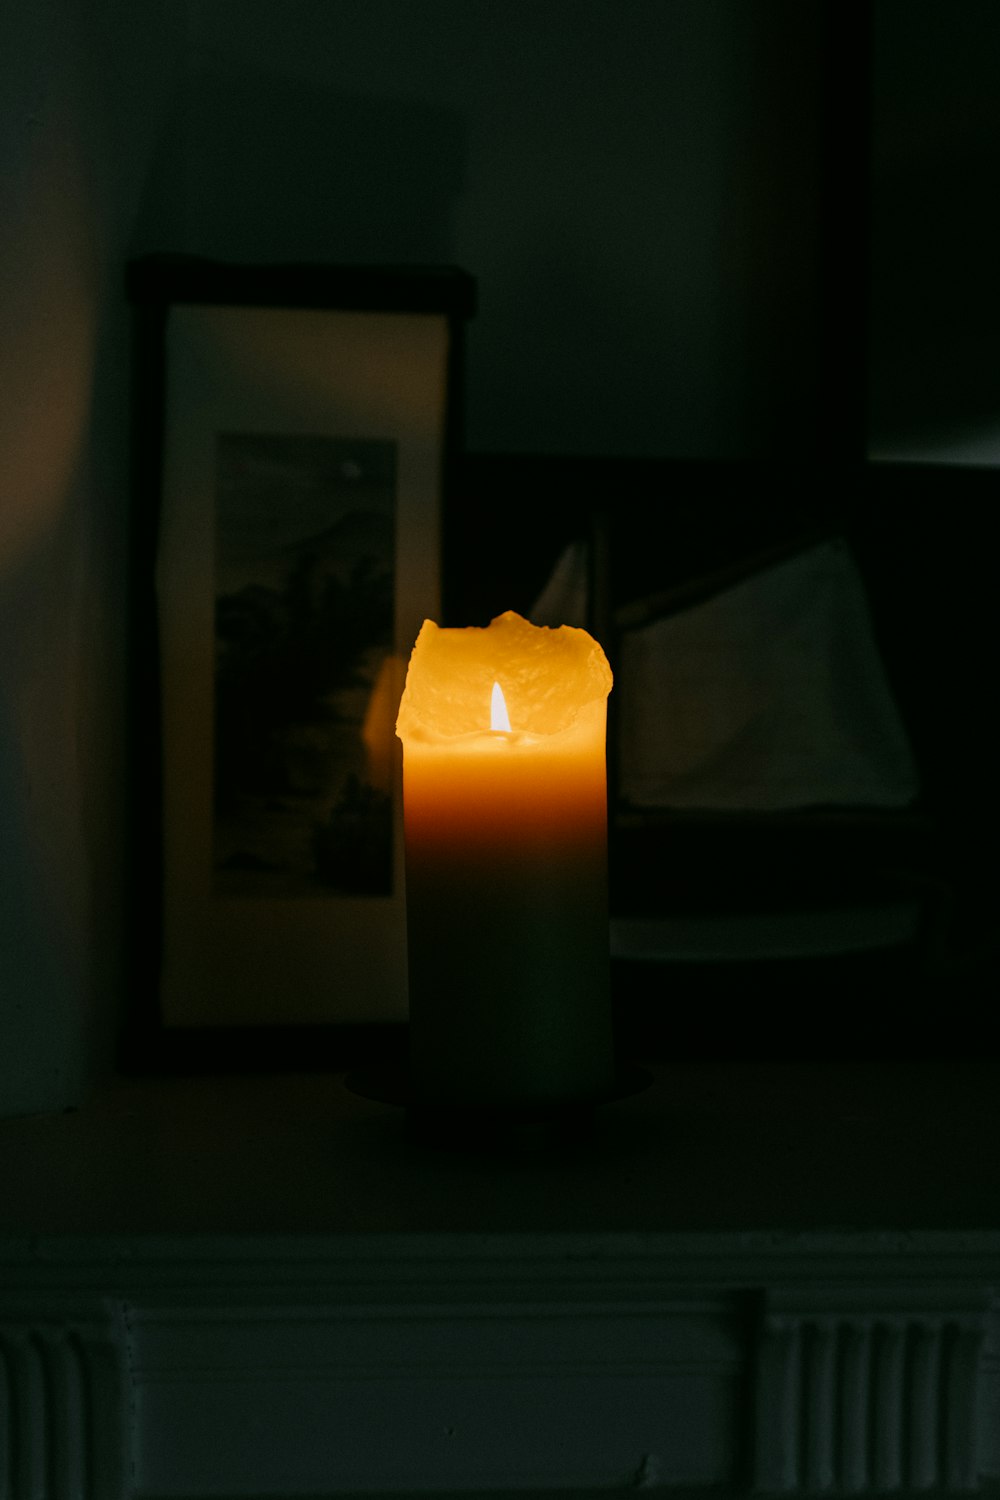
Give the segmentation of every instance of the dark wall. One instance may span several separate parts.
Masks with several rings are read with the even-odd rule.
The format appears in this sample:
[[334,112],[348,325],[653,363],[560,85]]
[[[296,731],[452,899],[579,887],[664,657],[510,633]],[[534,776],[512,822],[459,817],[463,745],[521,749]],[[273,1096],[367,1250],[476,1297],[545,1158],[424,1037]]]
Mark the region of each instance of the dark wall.
[[[119,274],[127,253],[170,249],[236,259],[455,260],[478,276],[482,308],[469,333],[468,442],[476,451],[712,459],[824,455],[851,409],[852,338],[863,384],[866,360],[848,288],[858,279],[859,119],[869,108],[855,52],[829,37],[830,20],[865,9],[791,0],[390,0],[194,1],[40,0],[7,13],[0,57],[0,147],[5,207],[0,256],[0,464],[0,826],[7,850],[0,964],[0,1109],[71,1100],[86,1034],[109,1034],[119,972],[127,331]],[[876,452],[997,461],[996,215],[998,10],[991,0],[875,0],[871,438]],[[980,654],[962,669],[973,693],[988,657],[978,616],[955,616],[954,599],[981,596],[989,581],[982,521],[942,500],[941,536],[951,539],[950,577],[973,580],[945,598],[936,573],[928,604],[952,622],[938,659],[976,639]],[[841,172],[829,197],[831,147]],[[833,346],[845,377],[830,379]]]
[[880,0],[875,4],[872,185],[871,424],[874,451],[888,454],[996,464],[1000,459],[1000,290],[996,270],[1000,254],[1000,9],[989,0],[967,0],[952,6],[921,0]]
[[470,333],[468,376],[469,443],[477,450],[736,456],[812,442],[817,377],[817,113],[822,67],[818,6],[785,0],[750,6],[742,0],[427,0],[299,0],[289,8],[253,0],[239,6],[203,3],[136,227],[136,248],[185,250],[226,259],[452,260],[470,269],[480,281],[480,312]]

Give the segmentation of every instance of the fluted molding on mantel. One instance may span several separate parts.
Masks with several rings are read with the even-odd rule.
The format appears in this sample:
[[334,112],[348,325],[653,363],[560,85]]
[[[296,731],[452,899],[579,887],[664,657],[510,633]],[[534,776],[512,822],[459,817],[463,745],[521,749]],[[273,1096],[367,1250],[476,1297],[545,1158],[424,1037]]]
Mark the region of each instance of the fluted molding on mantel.
[[4,1500],[124,1500],[131,1494],[130,1459],[132,1428],[124,1309],[110,1300],[100,1304],[82,1300],[75,1308],[59,1297],[60,1307],[7,1309],[0,1287],[0,1497]]
[[977,1489],[982,1466],[983,1356],[990,1296],[985,1288],[897,1286],[893,1287],[794,1290],[770,1289],[764,1296],[755,1374],[755,1482],[767,1493],[888,1494],[935,1491],[959,1493]]
[[692,1495],[964,1495],[1000,1478],[1000,1326],[991,1273],[1000,1267],[997,1235],[721,1234],[686,1235],[170,1236],[0,1245],[0,1495],[5,1500],[121,1500],[296,1496],[583,1492],[670,1488]]

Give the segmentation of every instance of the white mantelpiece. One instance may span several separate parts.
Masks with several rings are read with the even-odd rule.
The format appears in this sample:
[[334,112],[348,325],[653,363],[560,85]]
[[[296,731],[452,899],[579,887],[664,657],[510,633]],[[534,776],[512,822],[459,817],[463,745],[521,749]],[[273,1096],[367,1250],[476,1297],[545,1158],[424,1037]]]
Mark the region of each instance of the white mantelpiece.
[[5,1267],[7,1284],[0,1296],[0,1493],[11,1500],[90,1500],[91,1495],[116,1500],[129,1494],[130,1423],[129,1370],[122,1304],[111,1298],[82,1298],[70,1291],[42,1292],[26,1302],[14,1292],[19,1278],[13,1268]]
[[[960,1494],[1000,1482],[1000,1376],[994,1288],[1000,1283],[1000,1232],[987,1154],[979,1174],[956,1162],[966,1197],[950,1201],[951,1228],[929,1196],[919,1222],[903,1220],[906,1172],[882,1180],[884,1224],[869,1223],[864,1192],[831,1219],[829,1161],[809,1200],[766,1124],[798,1122],[783,1154],[821,1162],[820,1139],[852,1118],[892,1134],[891,1111],[878,1120],[877,1096],[900,1104],[901,1074],[878,1095],[874,1073],[813,1079],[821,1097],[802,1107],[803,1076],[762,1071],[716,1071],[657,1070],[656,1088],[617,1107],[591,1146],[482,1158],[421,1149],[406,1139],[393,1112],[347,1095],[339,1079],[210,1080],[125,1086],[75,1115],[7,1122],[0,1131],[0,1493],[7,1500],[148,1500],[291,1496],[622,1492],[659,1487],[718,1494]],[[966,1124],[986,1131],[998,1108],[987,1069],[959,1079],[937,1124],[957,1146]],[[801,1198],[769,1226],[741,1199],[742,1228],[695,1175],[714,1171],[716,1191],[736,1199],[735,1176],[759,1153],[759,1201],[770,1210],[781,1173]],[[849,1173],[860,1138],[847,1132],[840,1160]],[[926,1077],[910,1075],[914,1102],[927,1108]],[[923,1180],[930,1194],[946,1189],[929,1160]],[[743,1118],[743,1140],[730,1132],[731,1110]]]

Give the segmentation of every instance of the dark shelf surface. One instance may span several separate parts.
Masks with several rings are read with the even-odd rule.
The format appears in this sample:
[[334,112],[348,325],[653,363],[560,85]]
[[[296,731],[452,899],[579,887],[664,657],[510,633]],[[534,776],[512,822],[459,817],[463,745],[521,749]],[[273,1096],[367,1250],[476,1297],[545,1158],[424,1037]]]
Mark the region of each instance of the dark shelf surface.
[[[593,1134],[575,1140],[511,1142],[486,1151],[422,1145],[407,1132],[404,1111],[353,1095],[340,1075],[158,1079],[118,1083],[96,1093],[78,1111],[0,1121],[0,1235],[9,1245],[26,1237],[188,1235],[643,1233],[1000,1230],[996,1169],[1000,1139],[1000,1061],[822,1063],[704,1062],[654,1066],[652,1087],[601,1109]],[[835,1027],[838,1019],[825,1007],[814,1016],[816,1026]]]

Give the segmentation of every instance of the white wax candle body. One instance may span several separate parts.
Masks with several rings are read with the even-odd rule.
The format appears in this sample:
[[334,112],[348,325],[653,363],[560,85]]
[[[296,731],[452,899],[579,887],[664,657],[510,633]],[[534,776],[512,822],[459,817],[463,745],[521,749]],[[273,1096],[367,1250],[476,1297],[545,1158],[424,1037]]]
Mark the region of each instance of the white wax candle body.
[[[486,630],[444,631],[426,624],[414,653],[400,717],[403,757],[412,1086],[421,1103],[490,1109],[525,1109],[600,1099],[612,1091],[614,1076],[609,974],[605,728],[610,671],[598,645],[581,630],[545,631],[507,614]],[[487,722],[493,668],[508,695],[512,731],[465,726]],[[462,684],[475,677],[471,710],[465,708]]]
[[573,732],[542,742],[525,735],[486,732],[446,746],[407,746],[404,758],[404,786],[412,1076],[417,1095],[427,1101],[489,1106],[525,1107],[602,1097],[613,1083],[609,977],[606,806],[602,704],[600,734]]

